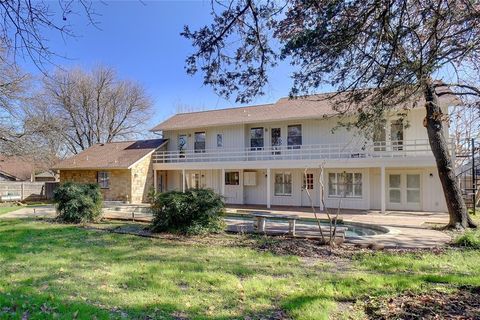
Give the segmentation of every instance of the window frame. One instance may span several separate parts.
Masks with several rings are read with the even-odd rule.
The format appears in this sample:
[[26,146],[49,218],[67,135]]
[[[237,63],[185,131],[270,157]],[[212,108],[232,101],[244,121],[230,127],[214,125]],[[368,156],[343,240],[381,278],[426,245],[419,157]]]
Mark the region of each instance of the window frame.
[[110,189],[110,172],[106,171],[98,171],[97,174],[97,182],[100,188],[103,189]]
[[[250,150],[254,151],[259,150],[263,150],[265,146],[265,132],[264,127],[254,127],[250,128],[250,137],[249,135],[250,143]],[[252,131],[254,130],[261,130],[262,134],[261,137],[257,138],[258,137],[252,138]],[[254,146],[252,145],[252,141],[261,141],[261,146]]]
[[[224,182],[226,186],[239,186],[240,184],[240,172],[238,171],[226,171],[225,174],[224,178]],[[233,179],[226,177],[230,177],[231,174],[233,174]]]
[[[296,124],[292,125],[288,125],[287,128],[287,145],[288,149],[300,149],[303,144],[303,136],[302,125],[300,124]],[[298,135],[291,135],[290,130],[291,127],[299,127],[298,133],[299,132],[300,134]],[[291,138],[298,138],[299,136],[300,143],[294,144],[291,142]]]
[[[206,151],[206,132],[204,131],[194,132],[194,152],[197,153],[205,153]],[[197,137],[200,137],[203,136],[203,141],[199,141],[198,142]],[[203,147],[200,147],[199,149],[198,145],[202,146],[203,143]]]
[[[216,136],[216,144],[217,148],[224,148],[224,134],[222,133],[217,133]],[[218,143],[221,142],[220,144]],[[220,137],[220,141],[219,139]]]
[[303,177],[302,189],[307,190],[313,190],[314,188],[314,174],[312,173],[307,173],[302,175]]
[[[335,172],[328,172],[327,191],[329,198],[338,198],[359,199],[363,199],[363,173],[358,171],[350,171],[340,172],[335,171]],[[351,175],[351,183],[346,183],[347,179],[346,178],[347,175]],[[350,185],[351,195],[347,195],[348,186]],[[332,183],[330,178],[331,174],[335,177]],[[360,176],[359,182],[357,182],[356,176]],[[360,192],[357,193],[357,189],[358,185],[360,188]],[[334,185],[334,193],[332,193],[332,185]]]
[[[292,174],[289,170],[284,172],[276,172],[274,175],[274,196],[292,196],[293,192],[293,187]],[[281,183],[277,183],[277,176],[282,176],[282,181]],[[285,186],[290,184],[290,191],[289,193],[284,190],[286,190]],[[277,185],[281,185],[282,192],[277,192]],[[289,183],[286,183],[287,179],[284,177],[286,177],[289,176]]]

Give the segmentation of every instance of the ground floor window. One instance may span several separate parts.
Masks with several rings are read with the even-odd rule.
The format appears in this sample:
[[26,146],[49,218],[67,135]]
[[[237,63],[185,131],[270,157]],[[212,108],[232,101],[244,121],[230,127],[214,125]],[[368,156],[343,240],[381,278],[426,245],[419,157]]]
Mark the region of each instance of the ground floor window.
[[239,172],[225,172],[225,185],[239,185]]
[[97,181],[101,189],[108,189],[110,184],[110,176],[109,172],[104,172],[100,171],[102,172],[98,172]]
[[363,197],[362,196],[362,173],[356,172],[332,172],[328,174],[328,195],[331,197],[359,198]]
[[292,180],[291,173],[287,172],[284,172],[280,173],[276,173],[275,176],[274,194],[277,196],[290,196],[292,193]]

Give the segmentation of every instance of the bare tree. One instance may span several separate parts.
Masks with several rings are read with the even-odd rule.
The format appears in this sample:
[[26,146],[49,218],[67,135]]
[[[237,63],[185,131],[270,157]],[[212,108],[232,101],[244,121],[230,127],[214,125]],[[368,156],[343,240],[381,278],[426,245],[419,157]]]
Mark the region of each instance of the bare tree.
[[[41,127],[49,127],[48,132],[56,132],[63,142],[63,148],[68,152],[76,154],[97,143],[105,143],[127,138],[133,138],[145,131],[145,125],[151,114],[152,103],[145,90],[140,84],[126,80],[120,80],[113,69],[105,67],[99,67],[90,72],[79,69],[74,69],[66,71],[58,70],[50,77],[45,77],[43,83],[43,92],[37,96],[33,107],[30,111],[30,120]],[[50,142],[58,138],[51,137]]]
[[22,106],[27,98],[28,88],[31,80],[29,75],[21,71],[15,64],[8,60],[8,55],[4,49],[0,47],[0,152],[4,154],[17,154],[22,152],[25,144],[17,142],[23,142],[29,136],[30,130],[24,126],[23,116],[24,115]]
[[386,113],[399,107],[407,109],[420,103],[424,105],[426,113],[424,122],[443,188],[450,217],[449,227],[476,227],[467,212],[459,187],[455,180],[454,168],[443,129],[448,119],[439,105],[439,97],[480,97],[480,6],[477,1],[463,0],[405,0],[383,1],[292,0],[281,2],[271,0],[256,2],[249,0],[232,0],[226,3],[212,0],[213,22],[193,32],[186,26],[182,35],[191,40],[196,50],[186,61],[188,73],[203,72],[204,83],[213,86],[218,93],[227,97],[236,94],[237,101],[246,102],[256,95],[263,94],[263,89],[269,80],[267,71],[281,59],[288,59],[297,69],[293,75],[294,83],[291,96],[312,93],[323,85],[330,85],[338,89],[341,95],[334,95],[338,112],[358,115],[352,125],[360,131],[367,133],[384,118]]
[[471,159],[471,138],[480,138],[480,101],[477,101],[469,99],[464,99],[465,103],[464,105],[454,106],[450,112],[450,127],[451,135],[455,142],[456,152],[457,156],[455,165],[457,168],[462,166]]
[[55,4],[49,1],[37,0],[39,1],[23,0],[7,0],[5,1],[0,1],[0,41],[4,47],[8,49],[15,59],[19,55],[30,60],[44,73],[44,63],[50,63],[52,56],[57,55],[48,46],[48,39],[45,35],[47,30],[55,30],[63,37],[71,37],[75,35],[69,22],[69,18],[73,15],[84,14],[91,25],[97,25],[95,18],[97,14],[94,9],[92,1],[86,0],[58,0]]

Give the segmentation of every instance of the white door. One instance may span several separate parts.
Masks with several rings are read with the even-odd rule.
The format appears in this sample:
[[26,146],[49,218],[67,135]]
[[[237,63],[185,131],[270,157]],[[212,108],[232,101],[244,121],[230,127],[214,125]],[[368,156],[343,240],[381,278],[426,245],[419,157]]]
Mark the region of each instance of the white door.
[[312,173],[305,173],[307,174],[302,173],[302,178],[303,184],[302,182],[301,197],[301,205],[304,206],[311,206],[313,201],[313,205],[318,205],[319,192],[316,185],[315,186],[314,174]]
[[187,188],[193,188],[195,189],[206,188],[206,183],[205,172],[203,171],[191,171],[189,174],[189,178],[187,181]]
[[387,183],[388,189],[387,195],[388,201],[388,209],[397,210],[421,210],[421,175],[417,173],[395,173],[393,174],[389,174]]
[[225,202],[229,204],[242,204],[242,187],[240,183],[240,171],[225,171],[225,177],[223,177],[225,185]]

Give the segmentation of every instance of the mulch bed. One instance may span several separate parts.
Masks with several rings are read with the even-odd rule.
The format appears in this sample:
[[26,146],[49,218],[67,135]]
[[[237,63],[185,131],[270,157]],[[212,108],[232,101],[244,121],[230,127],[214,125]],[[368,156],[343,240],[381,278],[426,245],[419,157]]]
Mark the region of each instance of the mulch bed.
[[458,290],[450,293],[435,291],[429,293],[417,294],[409,292],[393,298],[387,299],[383,299],[371,298],[366,301],[365,311],[370,319],[380,320],[403,319],[420,319],[435,320],[444,319],[467,320],[480,320],[480,287],[460,287]]

